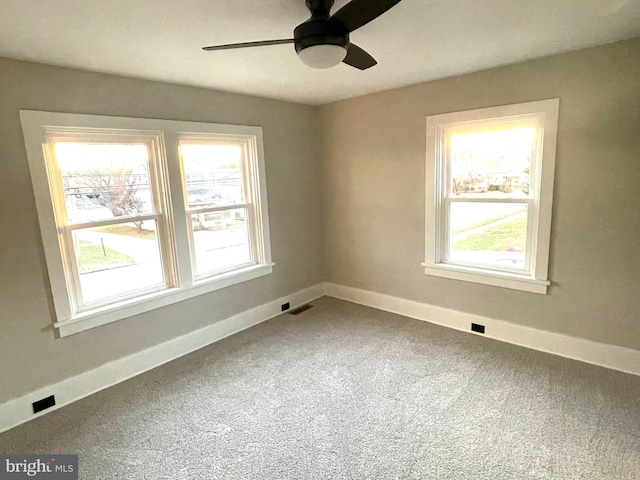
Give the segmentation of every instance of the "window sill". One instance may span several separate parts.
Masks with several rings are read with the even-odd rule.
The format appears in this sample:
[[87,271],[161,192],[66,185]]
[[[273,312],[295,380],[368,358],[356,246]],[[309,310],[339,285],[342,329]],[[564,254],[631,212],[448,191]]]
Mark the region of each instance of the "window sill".
[[477,268],[459,266],[444,264],[423,263],[422,266],[425,267],[425,274],[445,278],[465,281],[535,293],[543,295],[547,293],[547,289],[551,282],[547,280],[541,280],[525,275],[503,272],[499,272]]
[[208,279],[199,281],[190,286],[171,288],[149,294],[144,296],[84,312],[79,313],[71,319],[55,323],[61,337],[67,336],[159,308],[191,298],[266,275],[272,274],[274,263],[254,265],[238,270],[224,273]]

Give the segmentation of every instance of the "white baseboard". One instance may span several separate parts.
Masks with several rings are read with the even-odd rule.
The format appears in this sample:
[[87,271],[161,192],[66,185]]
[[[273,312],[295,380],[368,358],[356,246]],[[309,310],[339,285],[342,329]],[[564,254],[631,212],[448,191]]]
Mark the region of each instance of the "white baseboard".
[[[288,301],[293,309],[323,295],[323,284],[319,284],[243,312],[203,328],[142,351],[105,364],[97,368],[46,387],[0,405],[0,433],[38,417],[135,376],[243,330],[281,314],[281,305]],[[37,414],[33,414],[32,403],[51,395],[55,395],[56,405]]]
[[636,375],[640,375],[640,351],[614,345],[601,343],[523,326],[508,322],[413,301],[378,293],[325,282],[323,289],[326,295],[386,311],[471,333],[470,328],[471,323],[485,324],[486,330],[484,336],[517,345]]
[[[330,283],[322,283],[243,312],[216,323],[148,349],[103,365],[95,369],[38,390],[0,405],[0,433],[142,373],[281,314],[281,305],[286,302],[290,303],[292,309],[324,295],[330,296],[390,312],[471,333],[470,323],[479,323],[486,326],[486,337],[640,376],[640,351],[535,329],[507,322],[373,292]],[[32,403],[50,395],[55,395],[57,405],[37,414],[33,414]]]

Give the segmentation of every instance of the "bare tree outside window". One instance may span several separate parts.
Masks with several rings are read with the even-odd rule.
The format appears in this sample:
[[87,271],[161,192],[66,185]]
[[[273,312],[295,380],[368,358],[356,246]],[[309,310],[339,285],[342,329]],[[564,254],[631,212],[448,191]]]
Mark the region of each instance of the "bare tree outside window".
[[[101,217],[112,218],[141,215],[147,213],[151,204],[149,168],[145,156],[144,146],[139,152],[135,149],[123,150],[120,145],[109,145],[100,150],[101,156],[94,151],[87,151],[81,147],[75,147],[74,156],[68,155],[69,159],[63,170],[63,184],[71,216],[77,216],[79,220],[85,218],[97,219]],[[134,224],[140,232],[143,226],[142,221],[135,221]]]
[[[95,201],[95,203],[110,210],[114,217],[138,215],[143,212],[145,203],[137,194],[141,184],[141,179],[139,175],[133,174],[133,169],[122,164],[118,167],[114,168],[110,171],[95,171],[84,175],[83,181],[89,191],[86,193],[86,197]],[[139,231],[142,229],[142,222],[134,222]]]

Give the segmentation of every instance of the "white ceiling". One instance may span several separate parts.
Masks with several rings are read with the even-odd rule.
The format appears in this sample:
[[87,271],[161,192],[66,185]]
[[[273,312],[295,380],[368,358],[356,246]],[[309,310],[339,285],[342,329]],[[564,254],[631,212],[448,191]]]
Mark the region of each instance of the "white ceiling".
[[[313,70],[298,61],[292,45],[284,45],[204,53],[200,48],[206,45],[292,37],[293,28],[310,16],[302,0],[0,0],[0,56],[217,89],[311,104],[320,104],[336,100],[610,42],[640,36],[640,0],[404,0],[385,14],[351,35],[351,40],[371,53],[380,64],[366,71],[359,71],[343,64],[328,70]],[[348,1],[337,0],[333,12]]]

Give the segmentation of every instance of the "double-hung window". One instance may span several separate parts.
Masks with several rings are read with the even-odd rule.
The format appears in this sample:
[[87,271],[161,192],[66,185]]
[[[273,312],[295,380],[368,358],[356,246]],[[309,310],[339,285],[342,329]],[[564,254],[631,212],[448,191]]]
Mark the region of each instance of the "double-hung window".
[[22,111],[21,117],[57,320],[55,324],[64,336],[271,273],[271,264],[261,128],[252,127],[158,120]]
[[559,100],[553,99],[527,103],[437,115],[427,117],[426,245],[425,274],[545,294],[549,284],[548,267],[558,110]]
[[182,136],[180,140],[180,154],[186,197],[186,211],[191,249],[193,271],[196,278],[200,279],[253,264],[261,254],[261,228],[255,207],[259,202],[253,179],[257,178],[257,173],[254,169],[256,162],[251,161],[252,153],[255,149],[253,138],[233,138],[208,136]]

